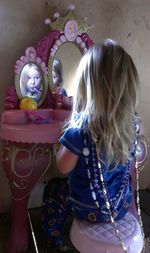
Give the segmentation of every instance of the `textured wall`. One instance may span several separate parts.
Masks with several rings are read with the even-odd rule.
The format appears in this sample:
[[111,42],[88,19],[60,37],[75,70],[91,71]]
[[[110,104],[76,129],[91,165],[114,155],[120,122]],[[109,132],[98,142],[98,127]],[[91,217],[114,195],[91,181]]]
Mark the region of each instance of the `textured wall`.
[[[89,31],[90,37],[96,42],[102,40],[106,37],[112,37],[122,44],[131,55],[136,63],[139,72],[141,83],[141,94],[139,106],[139,112],[140,112],[144,122],[146,134],[150,140],[149,128],[150,129],[149,105],[150,89],[148,88],[150,77],[149,65],[150,59],[149,45],[150,37],[150,20],[149,16],[150,10],[150,0],[126,0],[122,1],[118,0],[109,0],[105,1],[101,0],[75,0],[71,2],[68,0],[25,0],[0,0],[0,32],[1,36],[0,43],[0,54],[1,58],[0,65],[0,113],[3,109],[3,100],[6,86],[14,83],[14,75],[13,68],[16,61],[20,56],[24,54],[25,48],[36,44],[38,40],[48,33],[49,29],[44,24],[45,18],[52,18],[55,11],[59,11],[61,15],[65,15],[69,4],[74,2],[77,14],[81,17],[87,17],[88,23],[94,25],[93,29]],[[10,202],[10,195],[7,181],[0,168],[0,213],[8,209]],[[149,179],[149,173],[148,171],[150,162],[149,158],[147,164],[141,176],[141,187],[144,188],[150,184]],[[40,196],[42,185],[34,192],[36,198]],[[34,203],[36,206],[38,201]]]
[[[149,104],[150,98],[150,14],[150,0],[126,0],[122,1],[118,0],[110,0],[111,8],[109,24],[110,37],[115,39],[124,46],[126,50],[130,53],[137,67],[139,73],[141,88],[138,110],[144,123],[145,134],[149,143],[150,143],[150,108]],[[148,154],[148,159],[144,169],[141,174],[140,180],[141,182],[140,184],[142,188],[149,186],[150,188],[150,179],[149,175],[150,165],[150,157]]]

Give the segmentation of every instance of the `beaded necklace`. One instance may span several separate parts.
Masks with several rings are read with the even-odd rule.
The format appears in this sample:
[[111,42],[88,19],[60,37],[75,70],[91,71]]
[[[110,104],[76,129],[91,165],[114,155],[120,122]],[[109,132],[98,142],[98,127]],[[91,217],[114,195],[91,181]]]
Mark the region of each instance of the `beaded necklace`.
[[[139,174],[143,167],[142,165],[145,161],[147,157],[147,150],[149,146],[146,139],[144,135],[140,134],[140,130],[141,129],[137,128],[136,135],[136,140],[135,144],[136,146],[135,157],[135,161],[136,177],[136,201],[138,214],[139,220],[140,225],[143,238],[143,242],[144,242],[142,253],[146,252],[145,251],[145,236],[144,232],[142,219],[141,214],[140,200],[139,193]],[[144,143],[145,151],[145,155],[142,161],[139,161],[138,152],[138,145],[141,141],[142,142]]]
[[[106,205],[107,210],[110,218],[110,220],[113,226],[117,237],[120,243],[121,248],[122,248],[125,253],[128,253],[127,249],[123,240],[121,239],[119,231],[115,222],[115,216],[112,210],[111,209],[111,204],[112,200],[110,198],[108,190],[106,186],[106,185],[103,173],[102,166],[99,156],[99,150],[97,144],[98,143],[95,143],[96,149],[96,155],[97,157],[94,156],[95,151],[94,153],[95,148],[94,147],[94,142],[92,145],[92,156],[94,175],[94,186],[93,186],[91,178],[91,173],[88,165],[89,163],[88,158],[89,154],[89,150],[87,146],[86,134],[84,130],[84,144],[83,153],[85,157],[85,162],[87,170],[87,174],[90,182],[90,188],[92,197],[95,203],[98,208],[100,207],[99,203],[97,200],[96,194],[94,190],[94,188],[99,188],[98,181],[98,176],[96,167],[98,166],[99,172],[100,182],[102,186],[102,191]],[[136,131],[135,146],[135,159],[136,179],[136,185],[137,197],[136,199],[138,212],[139,220],[140,225],[142,233],[144,244],[145,245],[143,225],[141,215],[140,203],[139,198],[139,178],[140,164],[138,160],[138,151],[139,135],[141,138],[139,131]],[[130,164],[128,161],[127,166],[127,176],[125,182],[121,187],[119,191],[116,196],[116,199],[121,197],[129,178],[129,170]],[[143,253],[145,248],[146,247],[143,247]]]

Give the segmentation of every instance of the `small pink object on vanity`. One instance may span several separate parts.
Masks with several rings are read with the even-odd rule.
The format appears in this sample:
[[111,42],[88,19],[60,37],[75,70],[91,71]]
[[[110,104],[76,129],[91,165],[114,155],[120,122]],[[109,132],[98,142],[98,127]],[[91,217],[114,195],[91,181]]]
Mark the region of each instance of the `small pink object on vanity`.
[[45,109],[40,109],[36,110],[14,110],[4,111],[2,114],[2,120],[0,132],[0,137],[9,141],[13,141],[17,143],[19,142],[26,143],[57,143],[63,124],[64,119],[68,117],[70,113],[70,111],[61,110]]

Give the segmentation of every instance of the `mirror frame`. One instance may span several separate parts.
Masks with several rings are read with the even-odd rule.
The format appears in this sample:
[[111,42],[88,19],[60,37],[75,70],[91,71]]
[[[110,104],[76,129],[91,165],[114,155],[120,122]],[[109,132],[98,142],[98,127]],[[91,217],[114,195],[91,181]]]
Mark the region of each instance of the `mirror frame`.
[[86,32],[88,31],[90,27],[86,23],[86,17],[84,20],[78,17],[74,12],[74,7],[75,6],[71,5],[68,13],[66,16],[62,17],[59,16],[59,12],[54,14],[54,18],[56,18],[56,21],[52,23],[49,19],[46,19],[44,23],[49,24],[53,31],[57,33],[57,36],[52,38],[53,40],[52,46],[51,46],[49,55],[48,64],[48,80],[50,88],[50,89],[53,93],[54,89],[54,86],[52,78],[52,67],[54,59],[58,49],[68,42],[72,43],[79,49],[81,53],[81,58],[83,54],[87,52],[88,48],[94,44]]
[[23,56],[18,60],[17,61],[15,67],[15,86],[17,95],[20,100],[25,97],[22,93],[21,91],[20,84],[20,79],[23,68],[28,64],[31,63],[35,64],[40,70],[40,72],[42,73],[42,77],[43,83],[42,81],[43,87],[43,91],[41,96],[39,100],[36,102],[38,107],[42,104],[46,96],[48,89],[48,71],[45,62],[42,62],[41,58],[39,57],[37,57],[36,50],[32,47],[28,47],[25,52],[25,55]]

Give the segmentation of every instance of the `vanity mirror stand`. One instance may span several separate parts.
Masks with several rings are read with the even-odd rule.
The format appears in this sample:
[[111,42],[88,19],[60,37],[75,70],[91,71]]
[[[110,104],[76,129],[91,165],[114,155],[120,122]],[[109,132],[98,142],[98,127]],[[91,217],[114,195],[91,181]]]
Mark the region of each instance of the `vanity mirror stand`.
[[[93,43],[87,33],[89,27],[84,20],[77,17],[74,12],[74,6],[70,4],[67,16],[61,17],[58,12],[54,14],[55,21],[51,23],[50,19],[46,19],[45,23],[51,27],[50,32],[33,47],[30,47],[25,50],[25,55],[18,60],[15,65],[15,85],[8,90],[5,102],[5,110],[2,114],[0,133],[3,146],[2,156],[3,167],[9,183],[11,194],[11,207],[10,212],[11,222],[11,226],[6,246],[6,253],[15,253],[26,252],[28,245],[28,214],[27,209],[29,196],[36,183],[40,180],[46,171],[50,168],[51,160],[51,156],[54,146],[58,142],[65,119],[69,116],[71,108],[73,95],[75,89],[73,77],[81,57]],[[55,63],[61,63],[61,70],[62,78],[60,83],[56,82]]]

